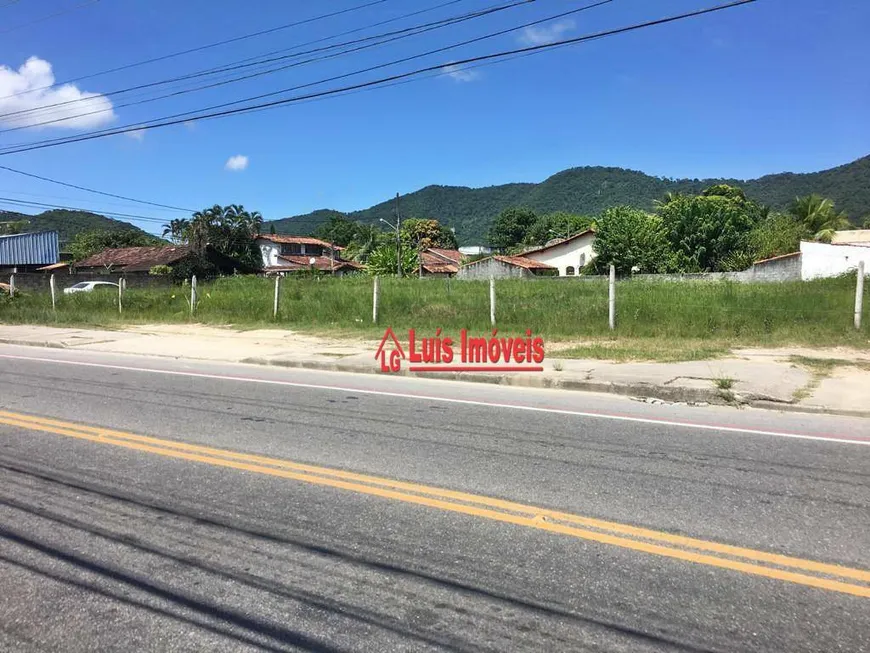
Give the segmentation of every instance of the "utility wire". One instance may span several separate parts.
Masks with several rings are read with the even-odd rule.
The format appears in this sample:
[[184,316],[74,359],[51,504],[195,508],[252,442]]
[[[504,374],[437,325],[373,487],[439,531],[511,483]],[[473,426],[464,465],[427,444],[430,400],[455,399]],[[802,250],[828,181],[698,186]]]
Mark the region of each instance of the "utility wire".
[[[293,22],[267,29],[197,47],[160,56],[110,69],[84,75],[48,85],[24,91],[0,98],[5,99],[68,84],[75,82],[129,69],[225,45],[269,34],[333,17],[357,11],[387,2],[390,0],[373,0],[365,3],[341,10],[319,15],[311,18]],[[92,0],[88,4],[100,0]]]
[[108,211],[104,211],[93,209],[86,209],[77,207],[63,206],[30,201],[18,200],[12,198],[0,197],[0,202],[8,204],[33,207],[53,209],[58,209],[83,212],[107,216],[114,216],[145,221],[165,223],[166,219],[150,216],[146,216]]
[[193,213],[193,210],[129,197],[102,191],[34,174],[15,169],[4,165],[0,165],[0,169],[13,173],[71,188],[114,198],[157,207]]
[[[194,110],[134,124],[142,128],[152,123],[194,115],[203,111],[209,111],[299,90],[373,71],[429,56],[482,41],[592,9],[611,3],[614,0],[600,0],[595,3],[563,12],[523,24],[480,36],[461,42],[452,44],[385,63],[376,65],[309,83]],[[34,143],[32,144],[57,143],[78,137],[63,137]],[[92,132],[91,135],[113,132],[123,127]],[[456,62],[448,62],[433,68],[439,68]],[[416,72],[429,72],[429,67]],[[383,81],[392,81],[397,77],[390,77]],[[359,87],[353,86],[343,90],[352,90]],[[516,6],[516,4],[506,5],[505,8]],[[546,44],[542,47],[548,47],[555,44]],[[134,125],[127,125],[123,128],[132,127]],[[5,150],[17,147],[9,146]],[[301,99],[309,99],[308,95]]]
[[[357,84],[268,102],[254,105],[177,119],[172,116],[110,130],[105,130],[63,139],[54,139],[6,149],[0,155],[11,154],[95,139],[142,129],[151,129],[169,126],[186,122],[246,113],[273,108],[312,99],[337,95],[348,91],[381,86],[387,83],[414,77],[420,74],[442,69],[446,66],[461,66],[472,63],[494,60],[520,54],[541,52],[563,46],[577,44],[701,16],[757,2],[757,0],[736,0],[729,3],[646,22],[551,43],[504,51],[444,63]],[[193,112],[188,112],[177,116],[186,116]]]
[[[298,57],[399,34],[423,27],[456,20],[469,14],[460,15],[426,24],[371,36],[273,58],[265,58],[284,52],[288,52],[370,29],[456,4],[466,0],[449,0],[438,5],[398,16],[362,27],[254,56],[232,61],[226,64],[175,77],[100,93],[103,97],[111,97],[120,94],[186,80],[282,60],[292,57]],[[43,106],[4,113],[0,118],[5,118],[23,114],[31,114],[55,107],[63,106],[92,99],[93,98],[80,98]],[[522,0],[529,3],[534,0]],[[20,95],[31,91],[26,91],[16,95]]]
[[[50,15],[44,16],[35,20],[0,31],[0,35],[6,34],[19,29],[31,26],[52,18],[69,13],[78,9],[93,5],[101,0],[88,0],[88,1],[65,9]],[[7,4],[12,4],[11,2]]]
[[[138,105],[234,83],[333,58],[380,46],[396,41],[493,14],[527,4],[530,0],[516,0],[510,3],[492,6],[479,11],[464,14],[383,34],[292,55],[287,55],[270,60],[245,64],[223,69],[229,70],[293,58],[313,52],[333,50],[338,47],[378,39],[382,40],[365,44],[360,46],[258,71],[244,75],[191,88],[174,91],[166,94],[118,104],[108,108],[32,123],[28,123],[0,130],[0,134],[42,126],[108,112],[120,108]],[[0,115],[0,120],[22,114],[31,115],[44,110],[80,102],[93,101],[93,97],[84,97],[41,107],[23,110]],[[147,84],[102,94],[106,97],[144,88],[173,82],[213,73],[209,72],[190,75],[164,81]]]

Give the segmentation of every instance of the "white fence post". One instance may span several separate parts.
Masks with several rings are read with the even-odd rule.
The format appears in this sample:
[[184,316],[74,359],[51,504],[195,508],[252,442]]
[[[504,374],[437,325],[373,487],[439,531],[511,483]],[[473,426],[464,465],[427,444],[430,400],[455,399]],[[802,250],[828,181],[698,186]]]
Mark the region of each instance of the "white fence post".
[[491,324],[494,328],[496,324],[496,303],[495,284],[495,280],[492,275],[490,278],[490,314]]
[[52,306],[53,311],[56,311],[56,290],[55,275],[51,273],[50,280],[50,286]]
[[865,263],[862,259],[858,264],[857,272],[854,323],[856,329],[861,329],[863,306],[864,283],[865,271]]
[[10,289],[9,293],[10,297],[14,297],[15,291],[15,275],[11,273],[9,283]]
[[197,280],[194,274],[191,279],[191,295],[190,306],[191,316],[195,312],[197,300]]
[[275,283],[274,293],[273,312],[273,316],[276,320],[278,316],[279,306],[280,284],[281,277],[280,274],[276,274]]
[[379,292],[379,276],[376,275],[374,278],[373,289],[373,308],[372,317],[373,323],[377,324],[378,314]]
[[616,322],[616,273],[614,265],[610,265],[609,272],[609,326],[610,330],[615,330]]
[[124,287],[123,284],[123,279],[119,278],[118,287],[118,303],[119,315],[122,315],[122,296]]

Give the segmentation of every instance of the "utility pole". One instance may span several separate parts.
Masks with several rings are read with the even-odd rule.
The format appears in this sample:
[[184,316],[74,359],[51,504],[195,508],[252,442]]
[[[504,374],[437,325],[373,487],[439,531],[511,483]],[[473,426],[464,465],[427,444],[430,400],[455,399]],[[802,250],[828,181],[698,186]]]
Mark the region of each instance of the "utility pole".
[[396,198],[396,227],[397,249],[397,272],[398,278],[402,278],[401,241],[400,233],[401,225],[401,221],[399,209],[399,202],[400,196],[397,191]]
[[422,236],[418,234],[418,276],[421,280],[423,277],[423,259],[422,240]]

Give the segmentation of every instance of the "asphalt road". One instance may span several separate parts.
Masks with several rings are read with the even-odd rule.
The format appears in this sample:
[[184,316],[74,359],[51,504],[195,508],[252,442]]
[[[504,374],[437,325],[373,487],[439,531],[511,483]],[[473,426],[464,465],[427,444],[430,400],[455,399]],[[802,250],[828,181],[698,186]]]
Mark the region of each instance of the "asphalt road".
[[711,651],[870,652],[870,420],[717,408],[651,405],[604,395],[109,355],[0,345],[0,650],[5,651]]

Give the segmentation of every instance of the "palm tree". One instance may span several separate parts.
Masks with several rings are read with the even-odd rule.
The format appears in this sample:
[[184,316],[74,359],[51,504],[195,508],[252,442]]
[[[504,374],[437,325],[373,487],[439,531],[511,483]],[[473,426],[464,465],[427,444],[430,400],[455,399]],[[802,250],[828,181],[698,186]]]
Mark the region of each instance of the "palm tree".
[[187,231],[190,225],[190,221],[184,218],[177,219],[173,219],[167,224],[163,225],[164,229],[162,235],[165,239],[168,235],[174,244],[183,244],[187,239]]
[[661,200],[655,200],[653,204],[657,207],[661,207],[666,206],[679,198],[683,195],[680,192],[668,191]]
[[822,242],[830,242],[835,231],[848,228],[849,224],[847,216],[844,212],[837,212],[833,201],[815,194],[796,198],[789,209],[789,213],[804,226],[807,234],[814,240]]

